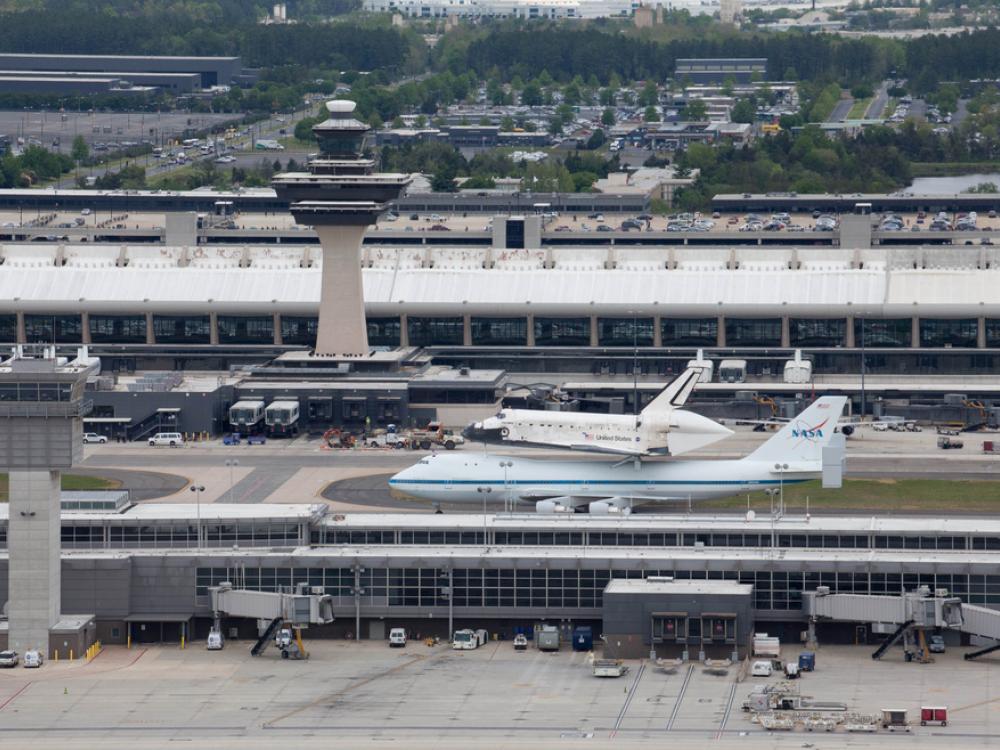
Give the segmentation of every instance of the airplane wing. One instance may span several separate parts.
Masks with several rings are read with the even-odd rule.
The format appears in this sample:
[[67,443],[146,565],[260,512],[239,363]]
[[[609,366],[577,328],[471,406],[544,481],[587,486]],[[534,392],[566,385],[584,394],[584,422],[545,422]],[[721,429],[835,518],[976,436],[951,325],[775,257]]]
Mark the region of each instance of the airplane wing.
[[651,455],[649,452],[636,450],[627,448],[622,448],[589,444],[569,444],[568,447],[572,450],[587,452],[592,452],[622,456],[639,457]]

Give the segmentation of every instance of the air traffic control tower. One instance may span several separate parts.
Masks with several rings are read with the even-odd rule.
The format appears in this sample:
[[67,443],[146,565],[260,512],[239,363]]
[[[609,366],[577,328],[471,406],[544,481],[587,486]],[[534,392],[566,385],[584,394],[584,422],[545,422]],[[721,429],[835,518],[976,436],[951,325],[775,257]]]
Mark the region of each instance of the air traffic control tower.
[[8,534],[9,572],[8,601],[8,647],[22,653],[28,649],[36,649],[46,656],[50,654],[50,633],[64,625],[61,610],[61,471],[72,467],[82,456],[82,419],[91,406],[83,397],[87,378],[98,366],[100,361],[87,358],[84,351],[76,360],[56,359],[54,348],[46,348],[36,357],[25,355],[20,348],[16,355],[0,363],[0,469],[9,471]]
[[273,183],[279,198],[290,202],[290,210],[297,223],[314,226],[322,247],[321,290],[315,355],[339,358],[365,357],[369,355],[360,253],[364,233],[387,208],[387,204],[402,193],[409,181],[408,175],[375,173],[375,160],[365,153],[365,142],[370,128],[354,117],[355,103],[347,100],[333,100],[326,102],[329,118],[313,127],[321,153],[308,162],[309,172],[283,173],[275,176]]

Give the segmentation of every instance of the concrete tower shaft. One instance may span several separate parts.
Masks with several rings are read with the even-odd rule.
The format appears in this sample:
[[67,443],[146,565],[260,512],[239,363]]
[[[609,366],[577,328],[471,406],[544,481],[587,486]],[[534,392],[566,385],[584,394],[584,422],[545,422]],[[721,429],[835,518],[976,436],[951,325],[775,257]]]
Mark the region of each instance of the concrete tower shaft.
[[320,155],[310,160],[308,172],[283,173],[276,176],[273,183],[279,197],[290,202],[290,210],[298,224],[314,226],[321,242],[323,262],[316,355],[332,357],[363,357],[369,354],[365,316],[360,254],[364,233],[386,209],[388,204],[402,193],[409,181],[408,175],[375,173],[375,160],[365,156],[365,142],[370,127],[354,118],[355,102],[333,99],[325,104],[330,118],[312,128],[320,147]]

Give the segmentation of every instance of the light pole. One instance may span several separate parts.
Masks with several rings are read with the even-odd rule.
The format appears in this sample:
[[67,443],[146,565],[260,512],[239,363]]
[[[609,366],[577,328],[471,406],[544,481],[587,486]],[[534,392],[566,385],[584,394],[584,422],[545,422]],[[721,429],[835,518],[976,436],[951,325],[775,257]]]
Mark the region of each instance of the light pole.
[[[504,470],[505,507],[505,511],[512,511],[512,507],[508,481],[508,469],[513,466],[513,462],[508,460],[501,460],[499,465]],[[511,507],[508,509],[509,504]]]
[[771,535],[771,541],[770,545],[772,553],[773,553],[775,546],[775,521],[774,498],[779,492],[779,490],[774,488],[769,488],[764,491],[769,496],[770,502],[770,513]]
[[779,476],[779,508],[778,512],[783,515],[783,473],[788,470],[789,466],[788,464],[780,464],[776,463],[774,467]]
[[195,493],[196,497],[196,515],[197,523],[196,527],[197,537],[197,542],[196,547],[200,550],[202,539],[202,530],[200,510],[200,496],[203,491],[205,491],[205,487],[200,485],[192,485],[189,490]]
[[228,459],[224,461],[225,466],[229,468],[230,478],[230,485],[228,493],[228,502],[233,503],[234,475],[234,468],[240,465],[238,459]]
[[861,339],[861,359],[860,378],[861,400],[861,419],[864,421],[866,409],[866,391],[865,384],[866,364],[865,341],[865,319],[862,314],[860,327]]
[[492,491],[492,487],[486,486],[477,486],[477,492],[481,495],[483,503],[483,517],[484,547],[488,549],[487,530],[487,524],[486,505],[487,497]]

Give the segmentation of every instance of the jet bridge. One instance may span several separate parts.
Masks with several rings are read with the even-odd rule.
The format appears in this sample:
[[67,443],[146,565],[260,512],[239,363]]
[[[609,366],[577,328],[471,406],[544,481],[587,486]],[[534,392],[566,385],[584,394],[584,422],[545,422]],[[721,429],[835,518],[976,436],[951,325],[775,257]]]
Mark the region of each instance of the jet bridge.
[[230,583],[223,582],[218,586],[209,588],[213,612],[217,618],[223,615],[269,621],[279,618],[285,623],[294,627],[305,627],[311,624],[324,624],[334,621],[332,597],[321,593],[307,593],[308,589],[305,585],[299,587],[295,593],[287,592],[267,592],[233,588]]
[[[300,584],[294,592],[267,592],[233,588],[231,583],[223,582],[218,586],[209,588],[216,625],[222,616],[240,617],[258,620],[260,636],[251,650],[251,655],[258,656],[262,654],[270,641],[281,633],[289,633],[282,643],[277,643],[284,659],[293,651],[298,659],[307,656],[300,635],[301,629],[312,624],[326,624],[334,620],[332,597],[321,593],[314,588],[311,594],[306,584]],[[292,630],[296,647],[292,646]],[[282,631],[287,626],[291,631]]]
[[815,640],[815,621],[822,619],[850,622],[877,623],[897,627],[872,656],[876,659],[880,658],[890,646],[902,637],[909,643],[912,634],[917,632],[922,644],[923,632],[929,629],[951,629],[992,640],[998,644],[965,655],[965,659],[972,659],[1000,649],[1000,610],[964,603],[957,597],[950,597],[945,589],[937,589],[933,593],[926,587],[898,596],[839,594],[830,594],[828,587],[821,586],[814,592],[803,592],[804,609],[809,618],[810,640]]

